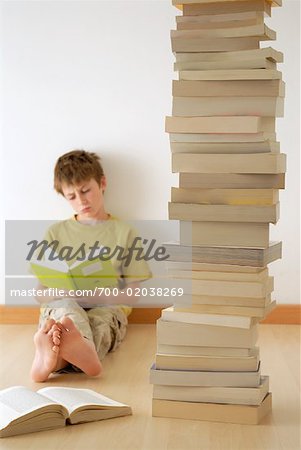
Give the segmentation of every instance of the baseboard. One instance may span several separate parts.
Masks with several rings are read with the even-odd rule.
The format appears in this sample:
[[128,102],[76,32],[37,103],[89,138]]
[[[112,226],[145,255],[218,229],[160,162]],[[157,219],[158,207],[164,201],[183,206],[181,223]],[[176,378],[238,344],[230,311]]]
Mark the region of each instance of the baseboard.
[[[39,307],[13,307],[2,305],[0,305],[0,324],[34,324],[38,322],[39,314]],[[288,305],[280,304],[261,322],[267,324],[301,324],[301,305]],[[134,308],[129,318],[129,323],[134,324],[154,324],[161,314],[161,310],[160,306],[155,308]]]
[[275,324],[292,324],[301,325],[301,304],[292,304],[288,305],[280,304],[260,323]]

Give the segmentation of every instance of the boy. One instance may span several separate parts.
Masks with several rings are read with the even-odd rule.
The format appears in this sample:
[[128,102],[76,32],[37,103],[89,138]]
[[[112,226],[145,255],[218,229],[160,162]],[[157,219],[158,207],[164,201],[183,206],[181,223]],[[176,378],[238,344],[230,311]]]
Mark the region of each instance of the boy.
[[[116,296],[96,296],[87,298],[71,296],[71,291],[65,291],[64,297],[57,298],[50,295],[36,298],[48,302],[41,307],[40,328],[34,336],[34,342],[36,351],[30,374],[35,382],[46,381],[52,372],[70,369],[83,372],[90,376],[99,375],[102,371],[101,360],[107,352],[116,348],[124,337],[127,322],[127,318],[130,308],[120,305],[120,303],[133,302],[135,298],[128,295],[129,290],[125,290]],[[106,187],[106,180],[98,155],[89,152],[76,150],[62,155],[56,163],[54,174],[54,189],[64,197],[76,213],[73,218],[57,223],[50,227],[45,236],[47,242],[59,241],[59,248],[69,246],[76,249],[83,245],[95,248],[105,246],[111,249],[118,246],[127,250],[135,240],[136,235],[129,225],[118,220],[105,211],[104,194]],[[112,252],[111,262],[118,276],[118,289],[130,286],[134,292],[140,281],[152,277],[145,261],[132,259],[128,265]],[[119,306],[107,307],[90,307],[101,303],[106,304],[119,304]],[[45,286],[38,287],[47,290]]]

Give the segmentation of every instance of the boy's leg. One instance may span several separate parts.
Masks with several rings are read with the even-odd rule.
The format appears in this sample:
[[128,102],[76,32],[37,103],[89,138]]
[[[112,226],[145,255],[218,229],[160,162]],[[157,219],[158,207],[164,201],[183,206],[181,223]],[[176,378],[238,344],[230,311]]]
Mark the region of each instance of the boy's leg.
[[125,336],[128,322],[127,318],[132,310],[132,308],[122,305],[115,305],[117,306],[103,307],[97,307],[90,309],[87,313],[93,333],[94,342],[99,359],[102,360],[108,352],[113,351],[120,345]]
[[40,311],[40,321],[39,319],[40,326],[49,319],[53,319],[58,322],[65,316],[70,318],[73,322],[82,335],[88,339],[93,340],[93,334],[90,326],[88,317],[86,312],[74,299],[70,298],[65,298],[53,301],[42,307]]

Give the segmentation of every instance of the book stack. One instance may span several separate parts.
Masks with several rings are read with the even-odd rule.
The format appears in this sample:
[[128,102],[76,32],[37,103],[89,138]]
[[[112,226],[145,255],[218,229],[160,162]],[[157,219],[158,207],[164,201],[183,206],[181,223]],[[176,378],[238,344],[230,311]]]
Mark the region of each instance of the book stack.
[[256,345],[259,323],[275,306],[272,296],[274,279],[268,273],[268,264],[281,257],[281,242],[270,242],[270,224],[276,224],[279,218],[279,190],[284,188],[286,159],[276,138],[275,118],[283,116],[284,98],[284,83],[276,64],[282,62],[283,54],[271,47],[261,48],[260,41],[275,40],[277,34],[264,23],[265,15],[271,15],[271,6],[281,6],[281,0],[181,0],[182,15],[176,17],[177,29],[171,32],[172,49],[175,55],[175,69],[179,74],[179,80],[173,80],[173,105],[172,116],[166,118],[166,129],[170,137],[173,172],[179,173],[179,187],[173,187],[169,207],[169,219],[179,221],[180,241],[167,243],[169,275],[176,281],[182,280],[186,282],[184,294],[177,297],[174,306],[164,309],[157,323],[157,352],[155,362],[150,371],[153,385],[153,416],[170,417],[250,424],[257,424],[271,409],[271,396],[268,377],[261,374],[259,349]]

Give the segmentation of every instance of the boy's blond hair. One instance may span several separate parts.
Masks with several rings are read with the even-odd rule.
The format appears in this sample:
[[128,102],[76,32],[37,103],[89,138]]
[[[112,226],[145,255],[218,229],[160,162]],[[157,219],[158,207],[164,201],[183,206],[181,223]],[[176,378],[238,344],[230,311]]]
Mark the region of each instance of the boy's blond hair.
[[62,186],[63,184],[70,185],[75,185],[94,178],[100,186],[101,178],[105,175],[100,161],[100,157],[94,153],[81,150],[73,150],[59,157],[56,163],[54,171],[54,187],[57,192],[63,195]]

